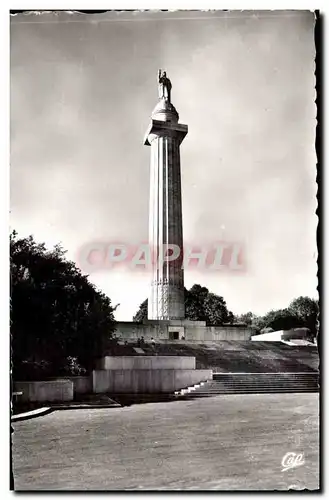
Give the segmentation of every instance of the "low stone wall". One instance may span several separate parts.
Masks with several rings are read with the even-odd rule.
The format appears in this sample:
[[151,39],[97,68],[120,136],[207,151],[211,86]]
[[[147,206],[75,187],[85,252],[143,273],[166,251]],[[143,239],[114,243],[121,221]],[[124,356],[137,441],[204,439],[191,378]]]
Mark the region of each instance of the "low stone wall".
[[187,370],[194,370],[196,365],[195,357],[185,356],[124,356],[116,357],[106,356],[99,361],[98,366],[99,370],[140,370],[173,369],[178,370],[182,369]]
[[24,393],[19,397],[19,401],[24,402],[52,402],[73,401],[73,384],[72,380],[62,379],[52,381],[43,381],[21,382],[14,382],[14,391]]
[[143,319],[142,324],[150,326],[151,325],[155,326],[159,325],[159,321],[161,324],[165,324],[169,326],[184,326],[182,327],[189,326],[206,326],[206,321],[195,321],[186,319],[164,320],[155,320]]
[[124,394],[173,393],[173,392],[212,378],[212,370],[186,370],[182,369],[176,370],[164,369],[142,370],[97,370],[93,371],[93,392],[98,393]]
[[[73,387],[74,395],[79,394],[87,394],[92,392],[92,376],[90,375],[88,376],[84,375],[82,376],[66,376],[62,378],[61,379],[62,380],[68,380],[73,382]],[[57,377],[53,377],[47,380],[55,381],[59,380],[59,378]]]
[[[180,339],[184,336],[185,340],[194,341],[207,341],[236,340],[243,341],[251,339],[251,329],[246,326],[240,326],[236,325],[228,326],[206,326],[204,322],[195,322],[184,320],[182,321],[177,321],[176,324]],[[122,339],[137,339],[143,336],[145,340],[153,338],[156,340],[162,340],[169,339],[169,331],[175,331],[175,321],[146,321],[142,323],[132,322],[118,322],[115,331],[116,336]]]
[[75,377],[70,377],[70,379],[73,383],[74,394],[87,394],[92,392],[92,377],[90,376],[77,376]]
[[156,338],[165,339],[169,338],[168,331],[168,326],[166,323],[150,324],[146,324],[134,322],[118,322],[116,325],[115,335],[122,339],[133,339],[137,340],[143,336],[146,339]]
[[189,326],[185,328],[185,339],[195,341],[220,341],[225,340],[229,341],[232,340],[243,341],[251,339],[251,331],[248,327],[226,326],[214,326],[198,327]]

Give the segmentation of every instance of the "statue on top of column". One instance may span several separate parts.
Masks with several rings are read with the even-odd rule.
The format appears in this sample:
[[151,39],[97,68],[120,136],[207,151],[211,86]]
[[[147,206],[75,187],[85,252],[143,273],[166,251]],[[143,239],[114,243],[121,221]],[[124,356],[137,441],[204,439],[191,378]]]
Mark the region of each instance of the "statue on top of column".
[[158,85],[159,99],[164,99],[168,101],[170,104],[171,100],[171,91],[172,87],[171,83],[169,79],[166,75],[166,72],[160,69],[158,72]]

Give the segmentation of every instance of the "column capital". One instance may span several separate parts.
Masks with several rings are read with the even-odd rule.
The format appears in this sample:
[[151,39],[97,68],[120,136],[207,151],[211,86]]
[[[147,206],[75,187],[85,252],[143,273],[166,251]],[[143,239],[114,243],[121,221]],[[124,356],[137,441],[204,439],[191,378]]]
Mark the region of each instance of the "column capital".
[[150,145],[154,137],[152,138],[149,136],[166,136],[178,138],[180,144],[188,133],[188,127],[187,125],[170,122],[161,121],[152,119],[144,137],[144,145]]

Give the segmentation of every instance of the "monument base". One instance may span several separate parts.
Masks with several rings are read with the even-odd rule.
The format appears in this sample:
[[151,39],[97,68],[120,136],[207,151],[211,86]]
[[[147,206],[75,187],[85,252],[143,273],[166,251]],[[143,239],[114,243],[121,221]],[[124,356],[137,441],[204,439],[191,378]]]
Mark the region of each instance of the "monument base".
[[143,322],[118,322],[115,333],[116,337],[125,340],[136,340],[142,337],[146,340],[176,340],[201,341],[237,340],[242,341],[251,340],[251,329],[243,324],[222,325],[214,326],[207,326],[205,321],[192,321],[184,319],[182,320],[143,320]]

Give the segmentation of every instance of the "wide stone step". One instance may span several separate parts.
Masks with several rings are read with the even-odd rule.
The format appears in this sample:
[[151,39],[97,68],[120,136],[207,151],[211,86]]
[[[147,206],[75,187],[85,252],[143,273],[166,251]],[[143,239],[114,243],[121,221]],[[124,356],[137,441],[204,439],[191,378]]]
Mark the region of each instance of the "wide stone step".
[[294,390],[319,390],[317,387],[313,386],[314,387],[307,386],[285,387],[274,386],[270,387],[260,387],[262,386],[254,387],[250,387],[246,386],[244,387],[217,387],[219,388],[214,387],[212,388],[204,387],[201,389],[197,389],[192,392],[210,392],[233,391],[246,391],[248,390],[253,391],[258,390],[263,391],[280,390],[284,391],[285,390],[289,391]]
[[[243,380],[245,381],[247,383],[276,383],[274,382],[282,383],[296,383],[300,382],[304,383],[313,382],[318,382],[318,379],[314,378],[296,379],[258,379],[260,380],[254,379],[249,379],[247,378]],[[216,379],[213,381],[220,383],[240,383],[242,380],[240,379],[234,380],[236,379]]]
[[[233,391],[245,391],[249,390],[253,391],[258,390],[266,391],[277,390],[281,390],[283,391],[288,390],[309,389],[313,391],[318,391],[320,387],[314,386],[306,385],[286,386],[284,387],[276,385],[277,386],[258,386],[252,387],[248,386],[232,387],[234,386],[228,387],[230,386],[224,387],[210,387],[204,388],[204,390],[211,391],[224,391],[228,390]],[[196,391],[200,391],[200,389],[196,389]]]
[[231,384],[244,383],[281,383],[285,384],[290,383],[306,383],[311,382],[318,383],[319,379],[318,375],[312,376],[313,375],[301,376],[265,376],[252,376],[246,375],[236,376],[232,376],[222,375],[224,376],[213,375],[213,381],[220,383],[233,383]]
[[273,381],[272,383],[270,382],[241,382],[231,383],[233,382],[224,382],[210,383],[206,385],[209,387],[242,387],[246,386],[255,387],[262,386],[271,387],[275,386],[284,387],[306,386],[312,386],[317,387],[320,385],[315,381],[307,381],[285,382]]
[[241,377],[237,378],[225,377],[214,377],[213,380],[220,381],[241,381],[239,380],[254,381],[256,382],[261,381],[275,381],[275,380],[284,382],[285,381],[303,381],[314,380],[318,380],[318,377],[299,377],[293,378],[295,377],[287,378],[276,377],[270,378],[266,377]]
[[[253,391],[258,390],[270,392],[274,390],[283,390],[281,391],[288,390],[310,390],[317,391],[320,389],[315,386],[296,386],[294,387],[290,386],[286,387],[276,386],[259,386],[255,387],[245,386],[239,387],[230,387],[204,388],[204,391],[211,392],[209,391],[217,392],[226,391],[228,390],[241,392],[249,390]],[[201,392],[198,388],[195,392]]]
[[301,376],[295,377],[297,376],[286,377],[274,376],[270,377],[266,376],[266,377],[259,375],[261,376],[247,376],[249,375],[236,377],[234,376],[228,376],[222,375],[224,376],[213,375],[213,380],[238,380],[242,379],[253,380],[299,380],[312,379],[316,379],[319,377],[317,376]]
[[199,394],[189,394],[185,396],[185,400],[188,397],[192,399],[193,398],[218,397],[221,396],[240,396],[244,395],[244,396],[248,395],[252,396],[253,395],[264,395],[264,396],[268,394],[287,394],[285,395],[292,394],[314,394],[314,392],[310,391],[301,391],[291,392],[275,391],[270,393],[266,392],[257,392],[239,393],[235,393],[229,392],[225,393],[209,394],[211,393]]
[[303,385],[308,386],[318,386],[320,385],[316,382],[312,381],[307,381],[309,382],[300,382],[290,383],[292,382],[284,383],[277,382],[269,383],[242,383],[244,382],[238,383],[220,382],[217,384],[213,384],[211,385],[219,387],[221,386],[225,387],[230,386],[234,387],[245,386],[249,386],[253,387],[260,386],[269,386],[267,387],[275,386],[279,386],[283,387]]
[[260,374],[258,376],[256,375],[235,376],[219,375],[215,375],[217,374],[213,375],[213,380],[218,380],[229,379],[238,380],[242,378],[244,379],[257,380],[276,380],[274,379],[281,380],[297,380],[314,379],[318,378],[318,375],[309,375],[291,376],[289,377],[273,375],[271,376],[264,376]]
[[206,386],[209,388],[216,388],[220,389],[221,387],[225,388],[226,387],[237,387],[235,388],[244,387],[265,387],[269,388],[274,387],[283,387],[281,388],[288,387],[319,387],[318,384],[313,383],[303,384],[299,382],[300,383],[292,384],[242,384],[244,383],[238,384],[213,384]]
[[274,380],[281,381],[297,381],[318,380],[319,377],[289,377],[284,378],[278,377],[271,377],[273,378],[267,377],[258,377],[260,378],[254,377],[213,377],[212,380],[219,381],[238,381],[242,380],[253,381],[276,381]]
[[298,388],[296,389],[280,389],[264,390],[258,389],[250,390],[233,390],[211,391],[200,392],[198,391],[193,391],[187,394],[194,395],[209,395],[232,394],[263,394],[286,393],[292,393],[290,394],[299,393],[314,393],[318,392],[317,390],[308,388]]

